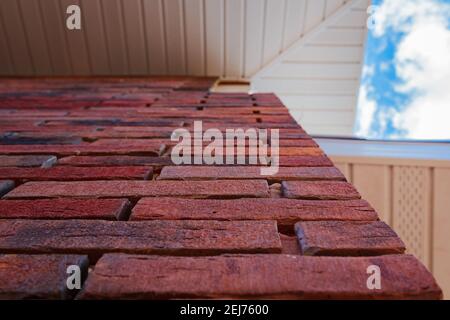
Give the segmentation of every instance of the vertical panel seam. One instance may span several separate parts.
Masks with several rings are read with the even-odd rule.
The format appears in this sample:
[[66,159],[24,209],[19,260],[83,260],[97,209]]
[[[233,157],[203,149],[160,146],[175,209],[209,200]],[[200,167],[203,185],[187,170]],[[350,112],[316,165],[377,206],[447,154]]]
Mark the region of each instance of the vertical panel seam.
[[[82,18],[82,31],[83,39],[85,43],[86,47],[85,46],[87,56],[87,60],[88,64],[89,74],[93,75],[93,67],[91,57],[91,52],[89,43],[87,37],[87,26],[88,24],[86,19],[84,18]],[[80,0],[78,4],[79,4],[82,11],[83,13],[82,3],[83,5],[83,0]]]
[[167,42],[167,35],[166,24],[165,9],[164,0],[159,0],[161,9],[160,12],[162,19],[161,18],[162,28],[163,48],[163,55],[165,68],[165,72],[168,73],[169,71],[168,47]]
[[151,69],[150,66],[150,54],[148,50],[148,40],[147,36],[146,19],[144,7],[144,0],[140,0],[138,3],[140,8],[141,14],[141,18],[140,16],[141,21],[139,25],[143,33],[144,40],[145,54],[145,58],[147,70],[147,72],[145,73],[149,74]]
[[182,38],[181,40],[182,44],[181,47],[183,51],[182,55],[184,62],[183,60],[184,71],[183,69],[183,74],[187,74],[189,72],[188,59],[187,41],[186,24],[186,20],[185,13],[186,15],[185,4],[185,0],[179,0],[179,4],[180,16],[181,19],[180,24],[181,30],[180,34]]
[[245,77],[245,69],[246,57],[245,59],[246,53],[246,31],[245,33],[246,27],[245,23],[246,17],[246,5],[247,1],[242,1],[241,4],[241,33],[241,54],[240,73],[240,77],[243,78]]
[[126,25],[125,18],[124,9],[124,5],[123,0],[119,0],[120,6],[119,4],[118,8],[120,12],[120,18],[122,21],[122,34],[124,37],[125,51],[124,49],[125,54],[127,70],[127,73],[130,74],[131,72],[130,67],[129,54],[128,50],[129,50],[128,42],[128,38]]
[[[71,72],[69,73],[74,74],[74,68],[72,60],[72,56],[70,48],[69,43],[67,36],[67,32],[65,24],[65,19],[64,21],[65,14],[63,14],[62,22],[63,34],[63,42],[65,43],[66,53],[68,59],[69,65]],[[56,1],[57,5],[56,5],[58,10],[61,12],[66,13],[62,9],[61,3],[57,0]]]
[[106,30],[105,17],[104,15],[103,0],[99,0],[100,17],[101,21],[101,25],[103,30],[104,38],[104,43],[106,51],[107,64],[108,66],[109,74],[112,74],[111,58],[110,54],[111,56],[109,45],[108,34]]

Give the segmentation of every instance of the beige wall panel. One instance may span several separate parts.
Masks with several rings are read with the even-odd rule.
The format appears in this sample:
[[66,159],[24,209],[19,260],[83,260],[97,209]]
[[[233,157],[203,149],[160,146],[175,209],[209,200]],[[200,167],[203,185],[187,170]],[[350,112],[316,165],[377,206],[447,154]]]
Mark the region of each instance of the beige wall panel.
[[433,272],[438,282],[444,290],[444,295],[445,299],[450,299],[450,169],[436,168],[434,171],[434,184],[433,188],[434,192],[433,207],[434,207],[433,224]]
[[391,170],[389,166],[377,165],[372,165],[354,164],[352,173],[353,179],[353,183],[361,194],[363,198],[367,200],[374,208],[378,212],[380,219],[392,225],[391,206],[391,173],[390,175]]
[[393,227],[405,243],[407,247],[407,251],[417,256],[426,266],[430,267],[431,229],[431,168],[407,166],[395,166],[393,169]]

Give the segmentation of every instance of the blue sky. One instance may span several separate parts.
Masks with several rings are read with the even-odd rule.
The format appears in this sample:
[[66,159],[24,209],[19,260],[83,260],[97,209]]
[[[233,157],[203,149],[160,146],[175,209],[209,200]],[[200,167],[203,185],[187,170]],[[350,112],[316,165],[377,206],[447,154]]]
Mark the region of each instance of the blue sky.
[[375,10],[373,23],[370,28],[366,48],[366,54],[360,91],[355,129],[355,134],[360,137],[378,139],[419,139],[450,140],[450,0],[372,0]]

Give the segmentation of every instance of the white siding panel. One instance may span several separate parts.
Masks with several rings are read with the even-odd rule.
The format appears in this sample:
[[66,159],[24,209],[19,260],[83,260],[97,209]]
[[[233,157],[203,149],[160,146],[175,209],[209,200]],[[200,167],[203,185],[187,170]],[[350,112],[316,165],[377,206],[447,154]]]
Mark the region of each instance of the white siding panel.
[[303,27],[305,19],[306,0],[286,0],[286,10],[284,29],[283,45],[283,49],[285,49],[301,36],[303,31],[304,27]]
[[288,106],[290,110],[300,109],[317,110],[353,110],[356,103],[356,96],[352,95],[323,95],[325,94],[317,95],[301,95],[295,94],[293,95],[279,95],[280,99]]
[[226,27],[225,36],[225,76],[231,78],[240,78],[243,73],[243,61],[244,39],[243,26],[244,2],[239,0],[225,0],[225,29]]
[[307,0],[306,8],[306,12],[304,28],[304,33],[308,32],[319,24],[324,20],[325,6],[325,0]]
[[246,21],[245,32],[245,58],[244,62],[245,68],[244,73],[247,78],[258,71],[264,62],[263,57],[263,49],[265,25],[265,14],[266,2],[259,0],[246,0],[246,16],[245,23]]
[[144,32],[142,16],[141,0],[122,0],[122,7],[125,24],[124,23],[125,29],[126,47],[128,51],[128,57],[129,73],[132,75],[139,75],[148,74],[148,68],[146,48],[146,39],[144,35]]
[[267,0],[267,3],[265,13],[264,39],[263,56],[264,63],[269,62],[279,54],[282,48],[282,38],[283,30],[283,26],[285,11],[285,0]]
[[185,26],[186,40],[187,62],[187,73],[191,75],[198,75],[196,76],[204,75],[205,71],[204,64],[205,59],[204,54],[204,29],[203,0],[185,0]]
[[52,74],[52,69],[50,57],[47,46],[47,41],[44,28],[39,9],[39,2],[35,1],[21,0],[17,2],[22,13],[23,22],[29,43],[29,47],[33,49],[30,51],[36,75],[45,75]]
[[343,5],[344,1],[345,0],[326,0],[325,16],[328,16],[337,10]]
[[271,76],[275,77],[294,78],[319,79],[358,79],[361,71],[360,64],[350,63],[331,63],[327,64],[319,63],[310,63],[282,63],[272,72]]
[[84,22],[83,26],[86,31],[87,44],[89,51],[89,56],[91,63],[91,69],[93,74],[106,75],[110,73],[110,68],[104,24],[102,13],[101,2],[98,0],[81,0],[81,7],[83,14]]
[[90,60],[88,54],[87,44],[86,39],[86,31],[83,30],[85,27],[85,23],[83,14],[81,20],[82,30],[69,30],[66,27],[65,21],[68,16],[66,12],[67,7],[71,5],[80,5],[80,2],[77,0],[60,0],[60,15],[63,20],[63,29],[65,33],[66,38],[69,51],[69,55],[73,69],[72,71],[74,75],[87,75],[91,73]]
[[167,42],[168,70],[169,74],[186,74],[186,63],[185,44],[184,29],[183,6],[182,0],[163,0],[165,17],[165,23]]
[[298,48],[294,50],[288,55],[284,61],[293,62],[297,61],[300,62],[335,62],[339,63],[344,62],[360,62],[363,56],[364,52],[362,44],[361,45],[336,47],[337,46],[318,46],[308,45]]
[[255,80],[254,86],[261,92],[276,92],[282,95],[284,93],[321,94],[355,94],[359,84],[359,81],[355,80],[331,80],[299,79],[298,80],[292,79],[264,78],[265,79]]
[[207,0],[205,3],[205,21],[206,29],[205,27],[206,50],[206,73],[208,76],[217,75],[224,75],[224,36],[225,32],[224,9],[224,0]]
[[154,75],[165,74],[167,71],[166,46],[165,39],[164,17],[162,0],[143,0],[143,6],[145,21],[145,33],[147,40],[146,42],[147,46],[148,61],[150,70],[149,73]]
[[364,41],[366,30],[364,29],[345,29],[329,28],[329,29],[319,34],[310,44],[323,45],[337,45],[335,46],[344,45],[361,45]]
[[34,70],[33,63],[27,43],[27,38],[23,26],[20,9],[16,0],[2,0],[0,3],[0,8],[3,22],[15,69],[17,73],[25,75],[30,75],[34,74]]
[[128,61],[125,38],[121,6],[120,0],[102,0],[102,5],[104,12],[105,23],[109,57],[110,61],[111,73],[117,75],[124,74],[128,74]]

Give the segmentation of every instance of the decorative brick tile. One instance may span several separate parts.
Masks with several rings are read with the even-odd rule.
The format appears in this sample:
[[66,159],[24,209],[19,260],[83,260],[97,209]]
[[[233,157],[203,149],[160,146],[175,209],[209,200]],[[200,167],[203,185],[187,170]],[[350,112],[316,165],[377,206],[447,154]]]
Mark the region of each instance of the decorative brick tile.
[[249,166],[189,166],[165,166],[162,170],[158,179],[163,180],[205,180],[228,179],[266,179],[274,181],[289,180],[314,180],[318,179],[325,180],[346,180],[341,172],[334,167],[281,167],[275,175],[265,176],[261,174],[261,167]]
[[132,210],[131,220],[183,220],[187,219],[196,220],[262,220],[273,219],[278,221],[279,226],[285,229],[289,227],[292,233],[294,224],[299,221],[309,221],[332,220],[369,221],[378,219],[376,212],[363,200],[341,201],[320,201],[285,199],[249,199],[220,200],[210,199],[195,199],[159,198],[142,198]]
[[24,155],[22,156],[0,156],[0,168],[3,167],[49,167],[54,164],[57,160],[55,156],[47,155],[39,155],[33,156]]
[[282,181],[282,187],[284,196],[288,198],[307,199],[334,200],[359,199],[360,196],[356,189],[349,183],[338,181]]
[[[433,277],[417,259],[409,255],[396,255],[376,257],[307,257],[296,255],[233,255],[209,257],[171,257],[109,254],[102,257],[88,280],[80,298],[85,299],[102,299],[135,298],[148,299],[189,298],[242,298],[327,299],[440,299],[442,294]],[[384,280],[380,290],[370,290],[366,285],[368,275],[366,271],[370,265],[379,265]]]
[[78,266],[84,275],[86,276],[89,263],[87,257],[82,255],[62,255],[46,254],[42,255],[8,254],[0,254],[0,299],[71,299],[76,293],[76,291],[69,290],[66,285],[68,274],[66,271],[69,266],[74,265]]
[[332,255],[336,256],[340,255],[347,256],[376,255],[402,253],[405,251],[405,245],[391,228],[383,222],[377,221],[364,222],[360,221],[310,221],[306,222],[298,222],[295,226],[297,236],[301,245],[303,255]]
[[85,253],[95,256],[107,252],[121,252],[151,254],[189,255],[201,255],[225,253],[281,253],[281,244],[275,221],[154,221],[136,222],[91,220],[0,220],[0,252],[17,253]]
[[45,198],[68,197],[93,197],[102,198],[113,197],[147,197],[176,196],[198,198],[227,198],[250,197],[269,197],[269,190],[267,182],[262,180],[233,180],[231,181],[196,181],[192,182],[180,181],[88,181],[66,182],[28,182],[16,188],[5,196],[7,198]]
[[130,204],[128,200],[124,199],[44,199],[40,200],[36,199],[34,200],[0,200],[0,219],[94,219],[117,220],[123,220],[127,218],[127,214]]
[[152,177],[152,167],[95,167],[91,168],[81,167],[66,167],[54,167],[46,169],[42,168],[0,168],[0,179],[26,180],[37,181],[59,181],[82,180],[130,180],[135,179],[146,180]]

